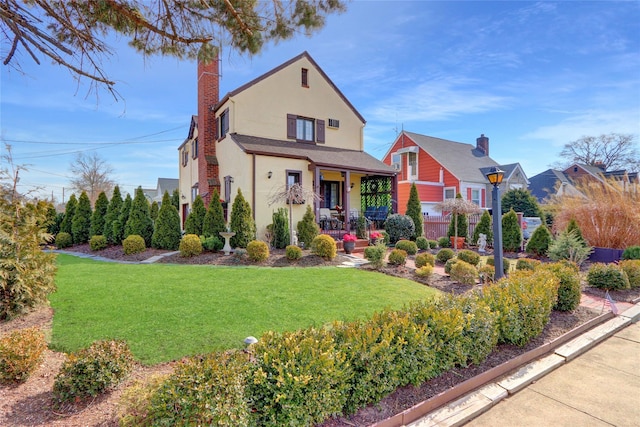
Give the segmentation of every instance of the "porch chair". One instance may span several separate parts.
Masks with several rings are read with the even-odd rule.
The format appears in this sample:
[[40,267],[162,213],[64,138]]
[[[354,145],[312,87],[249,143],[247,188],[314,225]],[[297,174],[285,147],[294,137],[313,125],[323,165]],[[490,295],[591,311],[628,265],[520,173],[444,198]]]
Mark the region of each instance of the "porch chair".
[[329,208],[319,208],[319,224],[322,230],[327,230],[331,228],[331,212]]

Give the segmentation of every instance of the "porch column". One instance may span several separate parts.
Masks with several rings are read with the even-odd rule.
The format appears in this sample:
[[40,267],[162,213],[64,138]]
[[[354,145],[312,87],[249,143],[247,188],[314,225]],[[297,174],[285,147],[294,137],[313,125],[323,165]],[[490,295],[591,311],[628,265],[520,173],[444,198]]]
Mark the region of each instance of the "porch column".
[[[320,193],[320,171],[319,167],[315,166],[314,169],[314,186],[313,190],[315,195],[319,195]],[[315,196],[314,199],[313,197],[314,203],[313,207],[316,221],[319,225],[319,198],[318,200]]]
[[398,179],[397,175],[393,175],[391,178],[391,189],[392,209],[392,213],[398,213]]
[[348,169],[345,173],[345,179],[343,191],[343,208],[345,223],[345,230],[348,234],[350,231],[350,194],[351,190],[350,183],[350,172]]

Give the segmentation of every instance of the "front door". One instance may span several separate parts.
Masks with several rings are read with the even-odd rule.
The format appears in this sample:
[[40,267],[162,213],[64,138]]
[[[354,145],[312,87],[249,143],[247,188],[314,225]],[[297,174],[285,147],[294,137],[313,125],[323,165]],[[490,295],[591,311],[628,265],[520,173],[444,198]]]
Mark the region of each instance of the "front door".
[[340,204],[340,197],[339,190],[340,186],[338,181],[323,181],[322,184],[322,190],[321,188],[323,199],[321,207],[333,209],[335,206]]

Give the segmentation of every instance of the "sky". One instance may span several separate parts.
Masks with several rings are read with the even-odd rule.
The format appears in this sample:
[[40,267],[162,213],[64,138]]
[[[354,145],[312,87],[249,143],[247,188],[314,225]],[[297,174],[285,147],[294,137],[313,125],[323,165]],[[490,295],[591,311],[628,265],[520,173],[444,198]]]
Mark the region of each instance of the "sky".
[[[615,132],[640,136],[640,1],[542,1],[355,1],[348,4],[346,13],[328,16],[325,28],[309,37],[300,34],[292,40],[266,45],[262,52],[252,58],[223,47],[221,58],[221,97],[306,50],[367,121],[364,133],[366,152],[381,159],[401,130],[473,144],[482,133],[490,138],[490,156],[500,164],[520,163],[529,178],[558,163],[563,145],[579,138]],[[71,193],[70,166],[78,152],[99,154],[113,169],[113,178],[123,191],[132,193],[136,187],[155,188],[158,178],[178,178],[178,147],[187,137],[191,117],[196,111],[196,63],[168,57],[143,57],[127,46],[126,40],[113,36],[108,41],[117,53],[103,65],[124,100],[115,101],[108,92],[88,93],[89,81],[77,82],[67,70],[43,60],[41,65],[22,57],[23,74],[5,65],[0,66],[0,154],[7,154],[3,143],[10,144],[14,162],[29,169],[21,172],[18,190],[66,201]],[[1,50],[6,53],[6,39]]]

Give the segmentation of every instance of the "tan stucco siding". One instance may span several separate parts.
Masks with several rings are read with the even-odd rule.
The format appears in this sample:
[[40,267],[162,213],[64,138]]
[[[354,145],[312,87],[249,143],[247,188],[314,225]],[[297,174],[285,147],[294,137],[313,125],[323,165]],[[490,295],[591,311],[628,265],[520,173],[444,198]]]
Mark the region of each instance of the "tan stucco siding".
[[[189,204],[189,211],[193,203],[192,196],[192,187],[198,183],[198,159],[193,157],[191,142],[190,140],[178,150],[179,178],[180,206],[179,212],[182,225],[184,223],[183,212],[183,204]],[[186,165],[183,164],[183,148],[189,149],[188,156],[188,160]]]
[[[286,123],[287,113],[325,121],[325,145],[363,151],[363,130],[364,124],[311,63],[305,57],[298,61],[269,76],[237,94],[217,109],[220,114],[228,107],[230,111],[230,132],[276,139],[287,140],[287,128]],[[309,87],[302,87],[301,82],[301,71],[303,67],[308,70]],[[339,129],[328,128],[328,119],[339,119]]]

